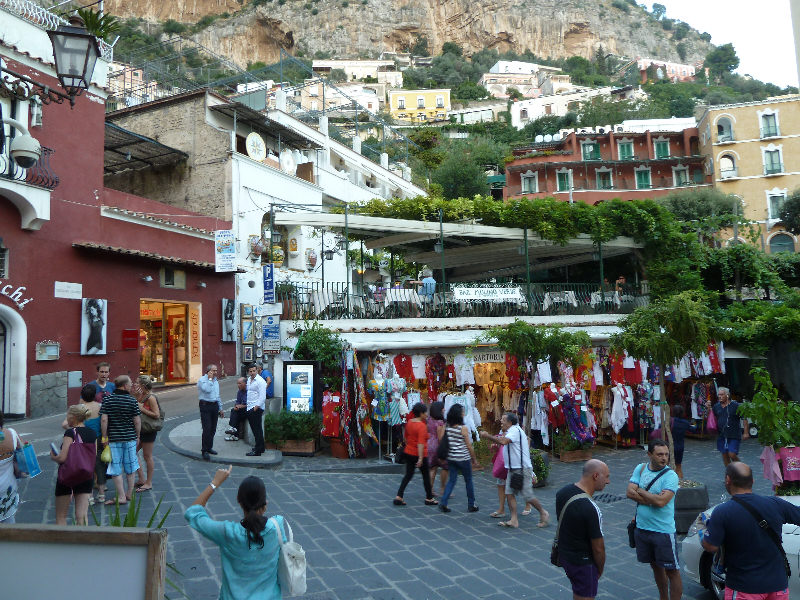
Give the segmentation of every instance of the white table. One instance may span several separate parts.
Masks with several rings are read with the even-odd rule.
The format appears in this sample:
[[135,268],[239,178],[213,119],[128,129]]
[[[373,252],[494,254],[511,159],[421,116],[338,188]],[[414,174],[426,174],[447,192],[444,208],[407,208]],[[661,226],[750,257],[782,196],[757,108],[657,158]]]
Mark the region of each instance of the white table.
[[579,306],[575,292],[570,290],[561,292],[548,292],[544,294],[543,306],[543,310],[547,310],[552,306],[570,304],[574,307]]
[[420,308],[422,307],[422,300],[417,292],[417,291],[409,289],[396,289],[386,289],[384,296],[384,306],[387,307],[391,304],[400,304],[402,303],[413,304]]
[[331,308],[343,309],[343,298],[340,293],[329,290],[324,290],[320,291],[310,292],[315,315],[320,316],[327,310]]
[[609,291],[607,292],[603,292],[601,297],[601,292],[593,292],[590,297],[590,304],[592,308],[599,304],[612,303],[617,310],[621,304],[621,299],[620,294],[616,291]]

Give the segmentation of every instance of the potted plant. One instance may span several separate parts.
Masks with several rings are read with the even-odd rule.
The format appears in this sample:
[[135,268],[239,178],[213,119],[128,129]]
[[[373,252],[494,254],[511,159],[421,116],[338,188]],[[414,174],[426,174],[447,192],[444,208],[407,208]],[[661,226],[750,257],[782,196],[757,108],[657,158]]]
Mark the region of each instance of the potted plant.
[[285,258],[285,253],[281,245],[273,244],[272,249],[272,261],[275,266],[279,268],[282,266]]
[[547,479],[551,471],[550,458],[548,454],[542,450],[531,448],[530,453],[531,461],[533,470],[537,478],[537,482],[533,487],[543,487],[547,485]]
[[264,419],[265,445],[271,449],[279,449],[285,455],[313,456],[316,451],[319,431],[321,426],[321,415],[317,413],[305,413],[282,411],[277,414],[266,413]]
[[555,455],[558,456],[561,462],[580,462],[588,460],[592,458],[592,453],[591,449],[594,443],[586,442],[582,442],[577,439],[567,430],[562,430],[555,434],[553,442],[553,450]]
[[296,285],[288,281],[275,282],[275,299],[282,303],[282,319],[293,319],[295,315],[293,309],[295,304],[297,288]]

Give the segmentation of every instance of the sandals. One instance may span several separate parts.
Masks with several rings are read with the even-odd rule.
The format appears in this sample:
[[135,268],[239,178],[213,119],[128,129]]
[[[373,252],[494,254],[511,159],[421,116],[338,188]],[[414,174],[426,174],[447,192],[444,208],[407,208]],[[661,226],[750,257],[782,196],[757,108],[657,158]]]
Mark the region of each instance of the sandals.
[[531,513],[531,509],[526,509],[521,512],[521,515],[526,516],[530,514]]
[[438,505],[439,503],[437,500],[433,499],[427,499],[424,501],[425,505],[432,506]]
[[[104,502],[105,507],[106,506],[115,506],[113,505],[117,504],[117,501],[118,500],[114,499],[112,500],[108,500]],[[120,502],[118,503],[120,506],[124,505],[128,503],[127,499],[125,502]]]
[[497,525],[504,528],[518,528],[518,526],[511,525],[509,522],[502,521],[497,524]]
[[138,493],[150,491],[152,490],[152,486],[148,487],[142,486],[138,486],[140,487],[136,487],[135,491]]
[[497,512],[499,511],[495,511],[491,513],[488,515],[492,518],[503,518],[506,516],[505,513]]
[[224,438],[225,441],[239,441],[239,439],[236,435],[232,435],[232,434]]

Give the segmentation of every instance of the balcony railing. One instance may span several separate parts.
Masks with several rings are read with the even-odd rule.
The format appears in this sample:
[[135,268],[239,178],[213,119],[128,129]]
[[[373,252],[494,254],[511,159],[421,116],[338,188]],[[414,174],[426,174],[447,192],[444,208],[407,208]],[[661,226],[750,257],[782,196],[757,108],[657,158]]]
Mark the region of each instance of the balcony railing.
[[530,293],[525,282],[501,284],[455,283],[435,286],[435,290],[419,286],[400,288],[387,288],[371,285],[359,291],[356,286],[348,293],[345,282],[328,282],[324,287],[318,282],[282,286],[276,293],[276,299],[284,304],[284,318],[329,320],[344,319],[442,318],[571,314],[626,313],[649,302],[649,296],[634,288],[601,292],[598,284],[585,283],[565,284],[530,284]]
[[736,141],[733,132],[727,132],[718,134],[717,139],[717,143],[724,143]]
[[761,133],[760,137],[763,139],[773,137],[777,137],[780,135],[777,127],[767,127],[765,128],[761,128]]
[[50,162],[51,158],[54,153],[52,149],[42,146],[40,159],[34,167],[26,169],[21,168],[8,154],[8,150],[10,143],[13,138],[6,136],[5,153],[0,154],[0,178],[18,181],[50,190],[53,190],[59,183],[59,178],[53,171]]
[[723,179],[738,177],[738,168],[734,167],[735,168],[723,169],[720,172],[720,178]]
[[771,164],[764,166],[764,175],[770,175],[779,174],[784,172],[783,165],[781,164]]
[[[634,180],[616,176],[611,184],[605,182],[595,183],[586,183],[576,178],[573,184],[573,191],[597,191],[601,192],[622,191],[633,191],[657,188],[676,188],[689,187],[697,185],[706,185],[706,181],[698,183],[691,180],[675,182],[672,177],[661,177],[652,179],[650,183],[645,186],[638,186]],[[539,193],[551,194],[556,193],[568,193],[569,189],[559,189],[554,185],[552,190],[541,181],[538,192],[524,191],[521,186],[506,186],[508,196],[520,196]]]

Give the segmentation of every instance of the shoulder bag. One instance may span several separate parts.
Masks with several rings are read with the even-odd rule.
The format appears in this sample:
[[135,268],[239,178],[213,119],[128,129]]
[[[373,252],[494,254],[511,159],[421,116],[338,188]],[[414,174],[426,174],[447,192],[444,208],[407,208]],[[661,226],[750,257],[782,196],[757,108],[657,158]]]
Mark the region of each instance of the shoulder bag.
[[[629,545],[632,549],[636,547],[635,537],[636,523],[636,512],[638,512],[638,504],[637,504],[633,518],[629,523],[627,527]],[[656,481],[670,469],[669,467],[665,467],[654,479],[650,481],[644,489],[648,491]],[[640,473],[640,480],[647,463],[642,463]]]
[[287,532],[287,541],[284,543],[279,522],[272,516],[269,521],[273,522],[279,544],[278,580],[280,584],[282,596],[295,596],[305,594],[307,585],[306,578],[307,564],[304,550],[299,544],[293,541],[293,531],[288,523],[284,518],[284,522]]
[[563,521],[563,518],[567,508],[573,501],[581,498],[592,499],[586,492],[578,494],[571,497],[566,503],[558,516],[558,522],[554,539],[551,549],[550,562],[555,566],[561,566],[559,558],[559,551],[558,547],[559,541],[560,526]]
[[74,427],[73,429],[73,442],[70,444],[65,462],[59,465],[57,479],[59,483],[70,488],[92,478],[95,470],[96,452],[96,443],[87,443],[83,441],[80,435]]
[[445,425],[443,437],[440,440],[436,452],[436,457],[442,461],[446,461],[448,457],[449,451],[449,436],[447,431],[448,427]]
[[749,512],[757,522],[759,528],[765,531],[772,541],[778,548],[783,559],[786,573],[789,578],[791,577],[791,567],[779,536],[769,524],[760,514],[756,509],[736,496],[732,496],[731,500],[735,501]]
[[[520,450],[520,472],[511,473],[509,483],[509,487],[514,491],[522,491],[524,484],[524,478],[522,470],[523,466],[522,453],[522,439],[521,437],[523,434],[520,428],[519,440]],[[511,470],[512,466],[510,451],[511,441],[507,446],[509,470]]]
[[143,413],[140,415],[141,423],[141,433],[151,433],[160,431],[163,427],[165,414],[161,407],[156,395],[152,395],[159,409],[159,417],[157,418],[152,417]]

